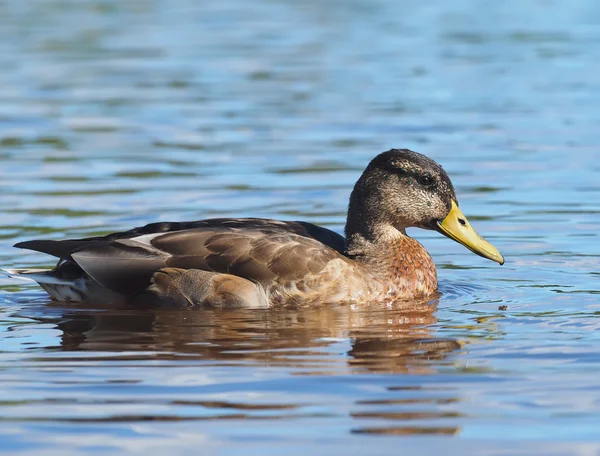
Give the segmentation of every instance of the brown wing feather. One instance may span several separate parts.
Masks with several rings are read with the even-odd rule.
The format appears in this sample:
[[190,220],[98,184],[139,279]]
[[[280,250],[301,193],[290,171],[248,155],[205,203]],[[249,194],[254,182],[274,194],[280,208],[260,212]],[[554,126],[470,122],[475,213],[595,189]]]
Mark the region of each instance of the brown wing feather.
[[167,261],[168,266],[177,268],[198,269],[231,274],[257,282],[267,283],[277,278],[284,278],[288,280],[297,280],[309,273],[315,274],[321,271],[331,259],[346,259],[336,251],[310,237],[305,237],[281,230],[277,232],[254,229],[235,230],[195,229],[158,236],[150,242],[153,247],[171,256]]
[[147,287],[154,272],[166,266],[168,255],[141,243],[127,239],[108,242],[95,241],[71,254],[72,261],[82,268],[86,273],[102,286],[123,295],[131,295]]

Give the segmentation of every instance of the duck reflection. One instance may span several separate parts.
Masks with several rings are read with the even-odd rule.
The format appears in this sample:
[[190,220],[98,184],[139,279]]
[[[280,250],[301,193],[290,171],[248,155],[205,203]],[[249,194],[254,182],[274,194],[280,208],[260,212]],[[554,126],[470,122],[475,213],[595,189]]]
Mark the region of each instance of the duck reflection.
[[[439,367],[449,363],[447,357],[461,346],[456,340],[440,338],[436,333],[437,299],[428,301],[359,307],[324,305],[318,308],[269,310],[127,309],[55,309],[60,316],[54,320],[62,332],[60,350],[77,352],[77,360],[87,361],[86,352],[90,352],[89,360],[181,360],[227,366],[241,365],[245,368],[252,365],[283,367],[297,375],[346,375],[366,373],[435,375]],[[412,378],[390,376],[390,386],[374,400],[354,399],[350,415],[358,426],[352,428],[352,433],[381,435],[432,434],[456,434],[461,428],[451,425],[460,415],[448,407],[459,401],[451,391],[431,392],[427,385],[415,384]],[[194,406],[243,409],[245,413],[255,405],[214,403],[214,398],[207,401],[193,402]],[[284,407],[299,407],[295,403]]]
[[[269,310],[171,309],[135,309],[103,310],[70,309],[64,312],[58,322],[58,328],[62,330],[61,345],[62,350],[89,351],[115,353],[115,357],[122,358],[117,352],[140,352],[140,358],[175,359],[179,358],[237,362],[259,362],[263,365],[287,366],[302,369],[304,374],[334,372],[344,369],[394,373],[428,373],[460,346],[456,340],[437,338],[433,325],[437,322],[435,314],[438,298],[428,301],[359,307],[323,305],[317,308]],[[346,348],[347,357],[339,357],[340,347]]]

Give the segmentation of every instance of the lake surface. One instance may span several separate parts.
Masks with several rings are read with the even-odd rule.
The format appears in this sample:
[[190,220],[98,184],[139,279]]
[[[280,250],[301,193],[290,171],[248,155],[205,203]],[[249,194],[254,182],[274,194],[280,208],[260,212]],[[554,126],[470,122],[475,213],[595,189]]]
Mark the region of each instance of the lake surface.
[[465,215],[507,258],[503,268],[479,257],[436,233],[410,230],[430,251],[438,267],[441,295],[432,302],[386,308],[334,306],[284,311],[116,310],[51,302],[39,288],[1,276],[0,280],[0,452],[27,454],[389,454],[600,454],[600,145],[600,4],[592,0],[479,3],[475,1],[280,1],[274,0],[82,2],[8,0],[0,3],[0,266],[52,266],[49,257],[11,248],[15,242],[35,238],[60,239],[102,234],[160,220],[189,220],[219,216],[254,216],[307,220],[342,232],[350,189],[367,162],[380,151],[406,146],[440,161],[453,179]]

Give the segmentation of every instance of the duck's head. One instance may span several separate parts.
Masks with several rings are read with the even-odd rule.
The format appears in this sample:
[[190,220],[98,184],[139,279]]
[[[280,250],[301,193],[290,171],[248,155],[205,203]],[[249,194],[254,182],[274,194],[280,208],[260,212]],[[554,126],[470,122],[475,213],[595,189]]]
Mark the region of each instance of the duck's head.
[[371,161],[354,188],[350,202],[348,225],[363,226],[367,224],[383,227],[390,226],[403,233],[407,227],[416,227],[435,230],[461,244],[480,256],[504,264],[504,259],[498,250],[475,231],[459,207],[454,188],[447,174],[439,164],[423,155],[406,149],[392,149],[377,156]]

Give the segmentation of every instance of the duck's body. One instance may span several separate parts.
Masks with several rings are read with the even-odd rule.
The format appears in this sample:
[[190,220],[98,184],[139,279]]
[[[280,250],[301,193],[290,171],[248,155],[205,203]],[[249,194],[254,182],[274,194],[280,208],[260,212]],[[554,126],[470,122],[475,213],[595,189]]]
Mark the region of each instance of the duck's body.
[[[423,156],[406,150],[392,150],[377,156],[358,180],[351,197],[345,238],[332,231],[306,222],[290,222],[262,219],[216,219],[178,223],[157,223],[108,236],[64,241],[38,240],[19,243],[17,247],[40,251],[61,259],[52,271],[9,271],[14,274],[36,280],[54,299],[91,302],[148,302],[166,305],[208,305],[230,307],[263,307],[321,302],[363,302],[405,299],[429,295],[437,289],[436,267],[426,250],[415,240],[406,235],[404,228],[408,226],[434,227],[434,222],[441,226],[445,234],[483,255],[501,262],[501,257],[488,243],[473,246],[475,241],[461,239],[455,225],[474,233],[458,209],[451,183],[439,165]],[[445,231],[443,225],[451,215],[459,221]],[[430,214],[420,220],[417,212],[423,208]],[[424,172],[428,178],[417,183]]]
[[[345,255],[345,239],[337,233],[309,223],[259,219],[212,219],[192,222],[153,224],[104,237],[62,241],[26,241],[16,246],[50,254],[62,260],[54,270],[32,276],[57,300],[108,302],[154,300],[158,297],[162,304],[177,305],[198,305],[205,304],[231,306],[262,307],[316,302],[326,300],[330,302],[357,302],[399,299],[431,294],[437,287],[435,267],[429,255],[417,241],[407,236],[394,240],[392,245],[380,246],[390,255],[384,255],[374,264],[371,257],[351,259]],[[219,295],[228,295],[223,300]]]

